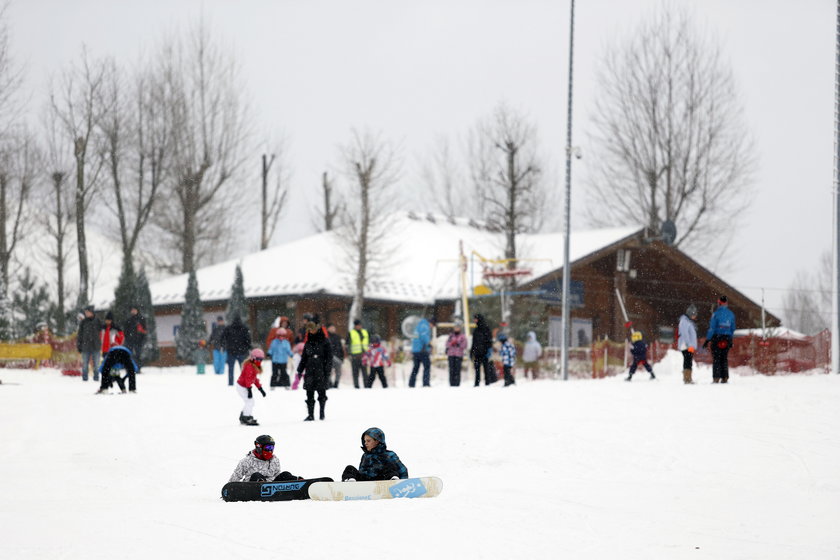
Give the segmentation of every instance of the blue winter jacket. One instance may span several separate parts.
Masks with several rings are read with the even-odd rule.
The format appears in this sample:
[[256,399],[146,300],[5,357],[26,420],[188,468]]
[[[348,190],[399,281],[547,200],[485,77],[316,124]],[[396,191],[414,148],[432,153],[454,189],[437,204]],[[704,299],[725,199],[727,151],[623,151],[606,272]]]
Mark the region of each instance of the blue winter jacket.
[[647,347],[643,340],[638,340],[640,341],[633,342],[631,348],[631,352],[634,362],[646,361]]
[[416,335],[412,340],[412,353],[429,352],[431,348],[430,345],[432,330],[429,321],[424,318],[418,322],[415,333]]
[[514,345],[507,339],[503,341],[500,352],[500,356],[502,360],[503,365],[510,366],[514,366],[516,357],[516,349]]
[[731,340],[734,334],[736,328],[735,323],[735,318],[733,312],[725,305],[720,305],[715,311],[712,316],[706,338],[710,339],[714,336],[723,336],[727,337]]
[[269,350],[270,357],[273,363],[285,364],[293,354],[290,343],[287,339],[281,339],[275,338],[271,343]]
[[362,447],[364,451],[364,437],[366,434],[380,443],[370,451],[365,450],[365,452],[362,456],[359,467],[359,472],[367,477],[371,480],[386,480],[398,475],[399,479],[406,479],[409,477],[407,469],[395,452],[387,450],[384,433],[379,428],[371,428],[362,433]]

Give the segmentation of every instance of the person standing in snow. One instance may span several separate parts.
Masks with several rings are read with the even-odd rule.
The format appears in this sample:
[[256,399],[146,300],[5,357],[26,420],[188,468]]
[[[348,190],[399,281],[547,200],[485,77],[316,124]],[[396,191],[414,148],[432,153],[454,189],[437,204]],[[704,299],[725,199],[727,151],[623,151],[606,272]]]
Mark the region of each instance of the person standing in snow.
[[[97,393],[106,393],[111,386],[113,380],[116,380],[122,392],[125,393],[125,388],[122,379],[117,372],[119,369],[125,369],[128,380],[128,390],[132,393],[136,392],[136,379],[135,375],[138,368],[130,349],[124,346],[117,345],[111,347],[109,351],[104,355],[100,367],[101,379],[101,385]],[[112,372],[117,374],[112,376]]]
[[362,434],[362,448],[364,452],[358,468],[349,465],[343,470],[341,481],[365,481],[399,479],[405,479],[409,477],[407,469],[396,453],[387,449],[384,432],[379,428],[371,427]]
[[289,388],[291,383],[287,367],[289,360],[293,355],[292,349],[285,328],[281,327],[276,330],[275,337],[270,346],[269,353],[272,363],[272,375],[270,385],[272,388],[277,387],[284,387]]
[[226,326],[223,315],[219,315],[212,327],[211,335],[208,342],[212,348],[214,372],[218,375],[223,374],[227,358],[227,354],[223,346],[223,342],[222,338]]
[[353,323],[354,325],[348,334],[347,339],[347,345],[351,363],[351,370],[355,389],[359,389],[359,376],[361,372],[363,386],[366,382],[368,374],[366,367],[362,363],[363,354],[369,346],[369,335],[367,330],[362,327],[362,323],[360,319],[355,319]]
[[100,327],[100,338],[101,346],[100,351],[102,356],[108,353],[112,346],[120,346],[124,344],[124,334],[120,328],[113,321],[113,312],[107,311],[104,324]]
[[228,384],[233,386],[234,380],[234,364],[238,362],[241,368],[244,367],[243,362],[248,358],[251,347],[251,336],[250,331],[237,313],[233,318],[231,324],[225,327],[222,337],[222,345],[227,353],[228,379]]
[[101,342],[100,335],[102,324],[96,316],[93,305],[84,308],[84,316],[79,325],[76,338],[76,343],[77,349],[81,356],[82,363],[81,368],[83,381],[88,381],[88,369],[92,364],[93,378],[94,381],[99,381],[99,367]]
[[371,346],[365,356],[365,360],[370,369],[370,374],[367,385],[371,389],[376,377],[378,376],[384,389],[388,387],[384,371],[384,367],[390,367],[392,363],[387,351],[381,344],[381,338],[377,335],[373,335]]
[[279,460],[274,454],[275,446],[275,440],[269,435],[259,435],[254,442],[255,448],[251,451],[238,463],[228,482],[239,482],[250,481],[254,482],[271,480],[278,481],[303,480],[303,478],[293,475],[287,471],[282,471]]
[[345,355],[342,338],[337,334],[335,325],[330,322],[327,326],[328,337],[331,345],[333,360],[334,381],[329,385],[333,388],[338,388],[342,371],[342,366]]
[[409,380],[409,387],[415,387],[417,374],[422,363],[423,368],[423,387],[430,387],[430,370],[431,364],[430,359],[432,332],[432,322],[422,317],[415,328],[415,335],[412,339],[412,351],[413,365]]
[[307,330],[300,362],[297,369],[298,374],[304,374],[304,386],[307,396],[306,402],[308,414],[304,421],[314,421],[315,392],[318,392],[318,400],[320,407],[320,420],[325,420],[325,406],[327,399],[327,390],[329,386],[330,375],[333,363],[332,351],[326,330],[320,323],[319,315],[313,314],[306,326]]
[[449,385],[455,387],[460,385],[461,369],[463,361],[463,357],[466,350],[467,342],[466,337],[462,331],[460,323],[456,323],[446,342],[446,354],[448,358],[449,372]]
[[500,332],[497,337],[501,344],[500,353],[504,374],[504,386],[506,387],[515,383],[513,375],[513,369],[515,365],[516,353],[516,348],[505,332]]
[[139,368],[141,364],[141,356],[147,333],[145,319],[139,310],[139,308],[136,304],[132,304],[130,308],[130,314],[128,319],[126,320],[124,332],[125,338],[125,345],[131,352]]
[[636,370],[640,365],[644,366],[650,375],[650,379],[656,379],[656,377],[653,373],[653,369],[647,361],[647,346],[642,338],[642,334],[638,331],[633,331],[630,337],[631,344],[630,353],[633,357],[633,362],[630,366],[630,373],[624,381],[631,381]]
[[523,358],[523,376],[527,377],[529,370],[531,373],[531,379],[534,380],[539,377],[539,360],[542,355],[542,347],[536,338],[536,333],[530,330],[527,334],[527,340],[524,346],[522,360]]
[[492,333],[482,313],[474,316],[476,327],[473,333],[473,337],[470,352],[470,356],[473,362],[475,370],[475,387],[479,386],[481,379],[481,368],[484,367],[485,385],[489,385],[495,381],[490,371],[489,357],[492,350]]
[[241,373],[237,380],[236,389],[245,404],[239,418],[241,424],[258,426],[258,422],[253,418],[252,414],[254,403],[252,387],[255,385],[264,398],[266,394],[260,383],[259,376],[262,372],[262,362],[264,358],[264,352],[258,348],[251,350],[249,358],[243,362]]
[[713,359],[713,383],[727,383],[729,375],[728,368],[728,353],[733,343],[734,332],[736,328],[734,313],[729,309],[727,297],[723,294],[718,301],[718,306],[712,316],[704,344],[704,348],[710,345]]
[[680,350],[683,356],[683,378],[684,384],[693,384],[692,373],[693,359],[697,344],[697,336],[695,323],[697,316],[697,307],[692,304],[687,307],[685,314],[680,316],[678,326],[678,350]]

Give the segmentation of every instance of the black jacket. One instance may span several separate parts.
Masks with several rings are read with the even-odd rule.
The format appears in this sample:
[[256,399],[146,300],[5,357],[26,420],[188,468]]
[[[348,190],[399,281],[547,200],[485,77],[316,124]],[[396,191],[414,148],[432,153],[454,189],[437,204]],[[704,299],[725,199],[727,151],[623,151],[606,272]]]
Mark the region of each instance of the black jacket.
[[342,338],[337,334],[328,332],[328,336],[332,351],[333,357],[343,361],[344,358],[344,352],[342,344]]
[[479,314],[476,317],[476,327],[473,333],[472,344],[470,352],[470,356],[474,359],[482,360],[487,356],[487,352],[492,346],[492,334],[483,315]]
[[331,344],[326,335],[325,329],[320,328],[314,333],[307,333],[307,335],[302,354],[300,363],[297,369],[297,373],[304,373],[309,380],[319,378],[328,379],[332,369],[333,361]]
[[77,340],[76,344],[78,352],[99,352],[101,347],[100,331],[104,324],[95,316],[90,318],[86,317],[80,322],[77,334]]
[[222,334],[222,346],[226,352],[235,356],[247,355],[251,349],[251,338],[249,328],[239,319],[234,319],[224,330]]
[[125,338],[125,346],[133,350],[140,349],[145,341],[146,335],[146,325],[145,318],[139,313],[135,315],[130,315],[126,321],[124,330],[123,330]]

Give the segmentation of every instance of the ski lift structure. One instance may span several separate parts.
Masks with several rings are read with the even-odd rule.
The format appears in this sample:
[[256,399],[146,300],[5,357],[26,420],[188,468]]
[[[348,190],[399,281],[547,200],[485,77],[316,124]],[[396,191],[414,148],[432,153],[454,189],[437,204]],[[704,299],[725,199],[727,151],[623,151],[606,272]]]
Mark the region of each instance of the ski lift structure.
[[[512,279],[531,276],[534,270],[529,267],[511,267],[510,263],[517,264],[523,262],[546,261],[551,263],[551,259],[536,259],[508,258],[490,259],[473,250],[470,255],[478,258],[482,271],[482,280]],[[503,288],[498,293],[501,305],[501,322],[510,323],[510,297],[516,295],[541,295],[543,291],[508,291]],[[477,286],[473,283],[473,297],[485,297],[498,295],[483,282]]]

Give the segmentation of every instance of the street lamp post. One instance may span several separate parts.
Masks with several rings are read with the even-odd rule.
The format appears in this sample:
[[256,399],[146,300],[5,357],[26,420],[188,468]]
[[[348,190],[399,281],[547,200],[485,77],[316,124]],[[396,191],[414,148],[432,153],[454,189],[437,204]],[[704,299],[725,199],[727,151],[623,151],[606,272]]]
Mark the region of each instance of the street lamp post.
[[561,332],[562,336],[561,347],[563,380],[568,380],[568,373],[569,359],[568,355],[570,343],[570,311],[569,306],[570,278],[570,223],[571,181],[572,133],[573,69],[574,17],[575,1],[571,0],[569,51],[568,78],[566,162],[565,186],[564,223],[564,250],[562,292],[562,323]]

